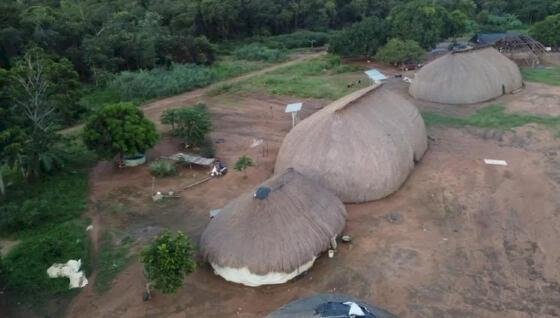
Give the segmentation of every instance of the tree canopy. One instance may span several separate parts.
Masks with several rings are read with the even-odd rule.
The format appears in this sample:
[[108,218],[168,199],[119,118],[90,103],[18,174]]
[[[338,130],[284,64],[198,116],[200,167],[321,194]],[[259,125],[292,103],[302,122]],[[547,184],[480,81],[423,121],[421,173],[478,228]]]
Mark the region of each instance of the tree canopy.
[[106,106],[91,117],[87,122],[84,128],[83,134],[84,142],[88,148],[94,151],[101,157],[110,159],[116,155],[130,155],[141,154],[150,148],[154,146],[158,139],[158,135],[155,126],[152,122],[145,118],[143,113],[132,103],[119,103]]
[[531,36],[545,44],[556,48],[560,47],[560,14],[556,14],[548,17],[542,21],[534,24],[531,28],[529,32]]

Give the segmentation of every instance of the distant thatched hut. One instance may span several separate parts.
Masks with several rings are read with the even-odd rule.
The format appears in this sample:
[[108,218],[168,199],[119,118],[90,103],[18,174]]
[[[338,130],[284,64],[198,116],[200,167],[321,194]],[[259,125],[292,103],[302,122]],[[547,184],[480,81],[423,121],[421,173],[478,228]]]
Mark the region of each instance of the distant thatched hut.
[[220,213],[210,223],[202,236],[200,245],[204,258],[209,261],[217,274],[230,281],[251,286],[283,283],[308,270],[320,253],[328,248],[331,240],[341,233],[345,225],[346,211],[341,201],[333,194],[316,183],[304,177],[292,168],[265,181],[255,192],[245,193],[225,206]]
[[381,86],[376,86],[363,89],[334,102],[298,124],[285,138],[278,155],[275,170],[281,172],[287,168],[292,167],[334,192],[343,202],[364,202],[382,198],[396,191],[407,178],[414,166],[414,162],[422,157],[427,147],[427,138],[423,120],[416,107],[405,99]]
[[491,47],[450,53],[429,63],[416,73],[415,77],[410,86],[409,92],[414,98],[432,102],[448,104],[469,104],[487,101],[523,87],[522,78],[518,66],[512,61]]

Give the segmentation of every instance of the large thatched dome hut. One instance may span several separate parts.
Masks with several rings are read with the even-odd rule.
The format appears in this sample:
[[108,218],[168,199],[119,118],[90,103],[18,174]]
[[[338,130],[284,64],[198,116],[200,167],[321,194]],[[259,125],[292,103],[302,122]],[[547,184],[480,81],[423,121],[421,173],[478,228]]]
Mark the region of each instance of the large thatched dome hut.
[[304,177],[292,168],[267,180],[254,191],[242,195],[225,206],[219,214],[211,221],[202,235],[200,245],[204,259],[209,261],[217,274],[230,281],[250,286],[284,283],[310,268],[318,255],[329,247],[331,240],[341,233],[345,225],[346,211],[341,201],[333,194],[315,182]]
[[275,170],[280,172],[291,167],[334,192],[344,202],[364,202],[382,198],[394,192],[404,183],[414,166],[414,162],[422,157],[427,147],[427,138],[423,120],[416,107],[405,99],[380,85],[363,89],[334,102],[301,122],[286,136],[278,154]]
[[448,104],[469,104],[481,102],[493,99],[522,87],[523,83],[521,74],[516,64],[493,48],[489,48],[467,50],[462,52],[453,52],[435,60],[425,66],[417,72],[410,86],[409,91],[414,98],[432,102]]

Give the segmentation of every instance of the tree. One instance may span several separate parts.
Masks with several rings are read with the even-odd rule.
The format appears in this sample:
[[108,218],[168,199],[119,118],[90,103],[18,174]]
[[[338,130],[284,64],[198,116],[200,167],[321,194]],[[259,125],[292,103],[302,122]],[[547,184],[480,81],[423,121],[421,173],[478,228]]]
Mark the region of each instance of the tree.
[[560,32],[557,30],[560,30],[560,14],[549,16],[542,21],[536,23],[530,28],[529,33],[533,37],[546,45],[557,48],[560,47]]
[[369,17],[360,22],[354,24],[350,27],[342,30],[334,35],[329,42],[329,52],[344,56],[362,56],[369,57],[374,55],[379,47],[386,43],[387,35],[387,28],[384,21],[376,17]]
[[196,263],[194,260],[195,254],[195,250],[189,238],[179,231],[173,236],[168,230],[159,235],[152,244],[145,248],[141,254],[141,260],[144,265],[145,273],[148,280],[147,289],[149,295],[150,285],[153,284],[155,288],[165,293],[174,293],[182,284],[185,276],[196,270]]
[[235,164],[234,167],[235,170],[240,172],[244,172],[244,177],[246,178],[247,176],[246,169],[254,165],[253,159],[246,155],[244,155],[240,157]]
[[199,146],[203,144],[206,138],[206,135],[212,130],[212,124],[209,112],[204,104],[198,104],[194,106],[185,108],[168,110],[164,111],[161,117],[161,123],[171,125],[172,130],[171,131],[173,135],[182,138],[189,145]]
[[420,47],[418,43],[412,40],[391,39],[385,46],[380,49],[376,55],[376,59],[385,63],[397,65],[408,62],[415,63],[420,62],[426,51]]
[[455,37],[463,35],[467,31],[467,27],[469,19],[466,14],[459,10],[455,10],[448,15],[447,30],[447,36]]
[[143,113],[132,103],[118,103],[106,106],[92,116],[87,122],[84,128],[83,135],[84,142],[88,148],[96,152],[100,157],[107,158],[111,158],[115,156],[132,155],[143,153],[148,149],[154,146],[158,139],[158,135],[155,126],[152,122],[145,118]]
[[413,40],[419,43],[423,48],[427,49],[432,48],[435,44],[446,36],[446,23],[448,20],[448,13],[445,8],[431,1],[421,0],[415,0],[407,3],[396,6],[392,11],[388,19],[390,23],[392,31],[392,36],[406,40]]

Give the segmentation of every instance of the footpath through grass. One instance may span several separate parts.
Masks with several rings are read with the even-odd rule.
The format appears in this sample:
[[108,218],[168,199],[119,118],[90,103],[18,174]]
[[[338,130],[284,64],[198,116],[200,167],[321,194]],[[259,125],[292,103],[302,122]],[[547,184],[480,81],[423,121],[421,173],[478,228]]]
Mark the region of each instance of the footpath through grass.
[[525,80],[532,82],[537,82],[546,84],[551,85],[560,85],[560,66],[554,66],[556,67],[538,68],[526,68],[522,69],[522,73]]
[[2,260],[0,268],[0,285],[26,304],[39,305],[53,297],[73,295],[77,291],[68,289],[68,278],[49,278],[45,271],[54,263],[64,263],[71,259],[81,259],[86,274],[90,274],[90,244],[86,230],[89,221],[80,218],[87,208],[88,184],[88,170],[95,160],[95,156],[87,150],[78,140],[68,143],[64,170],[49,176],[45,176],[31,184],[20,181],[7,189],[7,195],[0,199],[0,237],[5,238],[16,239],[20,241]]
[[523,126],[531,123],[540,124],[556,129],[560,129],[560,117],[545,116],[541,116],[529,114],[511,113],[506,113],[505,108],[501,105],[491,105],[480,109],[470,116],[466,117],[462,117],[448,116],[432,112],[424,112],[423,117],[427,125],[452,126],[456,127],[467,126],[471,126],[483,128],[501,129],[505,130]]
[[[365,75],[359,74],[351,74],[360,70],[361,68],[343,64],[339,58],[334,56],[326,56],[305,61],[278,69],[269,73],[261,75],[239,83],[221,85],[211,91],[209,95],[218,95],[224,93],[252,92],[263,91],[269,94],[275,95],[290,96],[302,98],[312,98],[334,100],[346,95],[359,88],[362,88],[368,85]],[[351,83],[355,84],[349,87]]]

